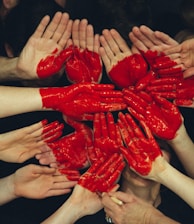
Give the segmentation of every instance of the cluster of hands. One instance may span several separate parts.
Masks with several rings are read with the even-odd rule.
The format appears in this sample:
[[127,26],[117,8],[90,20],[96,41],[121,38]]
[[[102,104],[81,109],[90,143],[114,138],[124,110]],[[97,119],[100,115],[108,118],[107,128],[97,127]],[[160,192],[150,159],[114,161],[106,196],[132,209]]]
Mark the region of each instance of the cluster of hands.
[[[2,138],[0,150],[0,159],[7,162],[21,163],[33,157],[39,160],[40,165],[29,165],[19,169],[14,174],[9,176],[9,184],[7,189],[10,193],[10,198],[6,198],[1,204],[18,197],[41,198],[69,193],[74,186],[72,195],[68,201],[90,201],[90,209],[87,205],[87,214],[95,213],[106,205],[107,196],[111,199],[112,195],[125,201],[122,193],[116,192],[118,188],[117,182],[123,169],[127,165],[142,177],[161,182],[161,173],[165,173],[169,166],[163,156],[155,137],[165,140],[172,144],[180,141],[187,135],[182,116],[177,106],[186,106],[193,107],[193,80],[191,76],[194,63],[190,62],[178,43],[162,32],[155,32],[144,26],[139,28],[135,26],[129,36],[133,44],[131,49],[116,30],[104,30],[101,35],[95,34],[92,26],[85,19],[72,21],[67,13],[57,12],[49,25],[49,17],[45,16],[27,43],[17,60],[18,77],[22,79],[44,79],[64,70],[72,85],[57,88],[53,87],[40,88],[39,92],[43,108],[55,110],[62,112],[66,123],[74,128],[74,132],[66,136],[62,136],[63,125],[56,122],[49,123],[45,121],[20,129],[2,134]],[[103,63],[109,78],[113,84],[101,84]],[[83,121],[93,121],[93,128],[87,126]],[[109,215],[113,216],[110,200],[111,207],[106,209]],[[113,110],[117,112],[117,121],[112,114]],[[189,42],[184,45],[187,53],[189,48]],[[88,168],[82,176],[79,171]],[[35,192],[34,187],[40,190]]]

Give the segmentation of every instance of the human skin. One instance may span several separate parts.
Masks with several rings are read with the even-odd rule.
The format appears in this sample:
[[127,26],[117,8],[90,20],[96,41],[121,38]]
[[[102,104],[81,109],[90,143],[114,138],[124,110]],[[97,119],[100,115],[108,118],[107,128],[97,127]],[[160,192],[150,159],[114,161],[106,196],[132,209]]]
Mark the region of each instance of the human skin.
[[[132,193],[125,193],[120,191],[116,191],[118,192],[104,193],[102,199],[102,203],[106,212],[107,216],[111,217],[115,224],[128,224],[130,219],[130,224],[137,224],[141,223],[146,224],[164,224],[162,223],[171,224],[180,224],[180,223],[167,217],[157,209],[149,203],[146,202],[136,196]],[[112,200],[112,197],[116,198],[123,203],[120,205],[116,203]]]
[[40,199],[52,196],[62,195],[70,192],[72,188],[77,182],[68,180],[65,175],[62,175],[57,172],[56,169],[38,165],[30,164],[19,169],[14,173],[6,177],[0,179],[1,198],[0,203],[2,205],[20,197],[32,198],[33,199]]
[[[24,47],[19,57],[14,57],[11,51],[7,50],[9,58],[4,57],[0,57],[0,81],[23,80],[30,80],[42,78],[37,75],[37,68],[40,60],[50,55],[52,51],[56,50],[61,51],[66,45],[71,33],[71,28],[72,22],[69,18],[69,15],[66,13],[57,12],[50,23],[50,19],[49,16],[44,16],[40,23]],[[9,50],[9,47],[5,48]],[[32,65],[31,67],[28,65]],[[61,68],[60,66],[59,72]]]
[[0,143],[1,141],[0,150],[0,160],[8,162],[21,163],[33,157],[39,153],[41,153],[46,150],[47,146],[47,142],[53,141],[59,138],[62,134],[63,124],[59,124],[58,120],[49,124],[46,120],[44,120],[37,123],[18,129],[0,134]]

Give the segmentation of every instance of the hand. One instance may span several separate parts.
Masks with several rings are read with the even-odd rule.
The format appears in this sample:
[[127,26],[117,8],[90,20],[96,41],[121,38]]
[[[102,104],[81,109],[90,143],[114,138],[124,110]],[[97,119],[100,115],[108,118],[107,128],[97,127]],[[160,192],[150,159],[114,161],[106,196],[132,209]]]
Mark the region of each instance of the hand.
[[143,58],[140,54],[132,54],[131,50],[129,48],[124,40],[116,30],[112,29],[113,30],[104,30],[103,33],[104,34],[100,37],[100,41],[102,46],[99,50],[101,56],[105,66],[108,75],[111,81],[116,85],[121,88],[127,87],[133,85],[140,79],[146,75],[147,71],[147,65]]
[[102,209],[101,199],[98,194],[94,193],[96,192],[91,192],[91,191],[85,188],[78,184],[76,184],[72,193],[69,199],[67,200],[69,201],[73,204],[74,208],[78,208],[77,207],[82,210],[80,216],[83,217],[81,216],[91,215],[96,213],[100,210]]
[[104,113],[96,113],[94,116],[93,126],[94,134],[94,140],[93,147],[90,147],[88,152],[90,161],[92,164],[96,161],[102,159],[100,158],[105,158],[105,159],[111,156],[112,154],[121,152],[120,151],[120,146],[122,145],[122,141],[118,127],[115,123],[114,120],[113,116],[110,112],[105,115]]
[[[119,115],[118,123],[120,128],[122,137],[125,144],[125,147],[121,147],[121,151],[123,154],[128,163],[128,164],[134,171],[142,176],[146,176],[150,174],[151,172],[153,167],[152,167],[154,162],[157,158],[162,156],[162,153],[152,134],[150,130],[144,121],[140,120],[140,122],[141,126],[138,126],[131,116],[129,115],[131,114],[124,114],[120,112]],[[140,129],[143,128],[143,131]]]
[[56,169],[43,166],[35,165],[31,164],[17,170],[14,175],[12,175],[14,187],[14,191],[15,195],[19,197],[23,197],[35,199],[40,199],[52,196],[55,196],[65,194],[70,192],[72,187],[77,183],[74,181],[69,181],[65,176],[58,173],[54,170]]
[[179,111],[176,105],[175,105],[164,98],[157,96],[152,96],[147,93],[143,91],[139,92],[131,89],[127,89],[123,91],[124,93],[124,97],[128,106],[129,111],[134,117],[140,121],[144,121],[147,124],[154,135],[166,140],[169,140],[174,138],[177,131],[182,123],[181,113]]
[[71,32],[72,21],[69,19],[69,15],[66,13],[57,12],[48,26],[49,21],[49,17],[45,16],[41,21],[34,33],[30,38],[20,54],[18,61],[18,69],[20,74],[21,72],[22,79],[27,79],[46,78],[57,73],[61,70],[64,63],[66,57],[68,57],[69,52],[65,53],[63,49],[66,45],[69,38],[70,38]]
[[[116,192],[104,193],[102,199],[102,203],[104,207],[104,209],[108,217],[111,217],[113,223],[118,224],[128,224],[130,219],[130,224],[137,224],[142,223],[146,224],[155,223],[159,223],[178,224],[178,222],[174,221],[169,218],[165,216],[158,210],[149,203],[146,202],[135,196],[134,194],[130,193],[126,193],[119,191]],[[121,206],[116,204],[112,199],[112,197],[116,198],[124,203]]]
[[113,153],[108,159],[106,158],[101,158],[101,160],[98,160],[92,164],[90,168],[81,176],[78,182],[78,184],[92,192],[102,193],[103,192],[107,192],[111,190],[115,185],[118,180],[123,169],[125,165],[122,155],[117,153]]
[[164,53],[168,56],[174,61],[184,70],[183,72],[184,78],[187,78],[193,75],[194,69],[194,54],[193,39],[190,39],[185,41],[180,44],[165,50]]
[[55,223],[64,223],[64,219],[66,223],[74,223],[81,218],[85,216],[94,214],[98,212],[98,211],[102,209],[101,199],[100,198],[96,193],[92,192],[85,188],[77,184],[75,186],[73,191],[69,198],[63,204],[60,208],[40,224]]
[[59,124],[59,122],[53,122],[49,124],[45,120],[35,124],[16,130],[5,133],[0,135],[1,142],[0,149],[0,159],[4,161],[9,162],[21,163],[33,157],[37,154],[42,152],[47,146],[46,142],[48,142],[53,141],[57,139],[61,136],[63,127],[63,124]]
[[194,77],[192,76],[188,78],[182,79],[174,77],[170,78],[156,78],[150,73],[149,77],[148,74],[145,80],[142,79],[135,87],[138,90],[143,90],[143,89],[150,94],[161,97],[165,98],[172,101],[175,105],[185,107],[189,107],[193,108],[194,106],[193,100],[194,98],[194,87],[193,89],[194,81]]
[[84,83],[80,83],[78,84],[73,84],[69,86],[65,87],[55,88],[40,88],[40,95],[42,99],[43,108],[51,108],[60,111],[66,116],[76,120],[93,120],[93,115],[97,112],[103,112],[121,110],[127,107],[125,103],[124,103],[121,91],[115,91],[113,85]]
[[152,30],[148,27],[144,25],[137,27],[135,26],[129,34],[129,37],[133,44],[133,48],[140,51],[141,52],[147,52],[148,50],[160,52],[160,53],[165,51],[165,50],[178,45],[178,42],[177,42],[172,38],[168,35],[162,32],[158,31],[154,31]]
[[[67,175],[68,170],[71,170],[73,175],[73,170],[79,170],[85,168],[89,166],[88,155],[88,148],[92,143],[93,134],[91,129],[85,124],[80,122],[74,121],[68,118],[66,118],[66,122],[74,128],[75,128],[75,131],[53,142],[49,143],[46,151],[36,156],[36,159],[38,159],[40,164],[45,165],[49,165],[52,167],[58,168],[62,173],[66,173]],[[70,175],[71,176],[67,176],[67,178],[71,180],[76,178]],[[77,180],[80,177],[78,176]]]
[[76,20],[73,22],[72,31],[72,44],[69,49],[73,52],[71,56],[67,61],[65,65],[65,69],[68,80],[73,83],[87,82],[96,83],[100,83],[102,75],[102,65],[100,57],[98,53],[98,52],[100,45],[99,39],[99,35],[94,35],[94,33],[93,26],[89,24],[87,20],[85,19],[80,20]]
[[178,42],[177,42],[168,35],[162,32],[158,31],[154,31],[149,28],[143,25],[138,28],[139,27],[134,27],[130,33],[129,32],[129,37],[131,40],[133,44],[132,51],[133,51],[142,53],[151,67],[152,70],[157,74],[161,76],[178,76],[182,77],[182,66],[181,66],[171,57],[167,56],[164,52],[170,48],[178,45]]

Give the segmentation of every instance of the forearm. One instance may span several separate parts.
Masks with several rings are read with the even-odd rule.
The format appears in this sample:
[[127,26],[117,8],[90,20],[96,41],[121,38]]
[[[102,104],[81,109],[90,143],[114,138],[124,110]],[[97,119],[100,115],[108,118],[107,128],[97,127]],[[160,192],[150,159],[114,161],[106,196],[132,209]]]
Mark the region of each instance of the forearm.
[[80,212],[78,211],[81,209],[82,205],[73,204],[71,201],[70,197],[58,210],[41,223],[42,224],[73,224],[82,216]]
[[193,208],[194,208],[194,196],[193,192],[194,186],[194,180],[191,178],[183,174],[166,162],[166,168],[156,176],[155,180],[160,183],[162,184],[171,190],[175,193],[180,197]]
[[4,178],[0,179],[0,205],[2,205],[11,201],[17,198],[17,197],[14,193],[14,192],[13,175],[13,174]]
[[173,140],[169,141],[169,143],[174,150],[179,159],[180,160],[188,175],[194,178],[194,167],[193,163],[194,153],[194,146],[193,142],[187,133],[187,132],[184,125],[182,125],[180,129],[180,133],[178,133],[177,138],[176,136]]
[[26,88],[14,87],[0,86],[0,100],[1,104],[0,117],[1,118],[17,114],[35,111],[42,110],[42,100],[38,88]]

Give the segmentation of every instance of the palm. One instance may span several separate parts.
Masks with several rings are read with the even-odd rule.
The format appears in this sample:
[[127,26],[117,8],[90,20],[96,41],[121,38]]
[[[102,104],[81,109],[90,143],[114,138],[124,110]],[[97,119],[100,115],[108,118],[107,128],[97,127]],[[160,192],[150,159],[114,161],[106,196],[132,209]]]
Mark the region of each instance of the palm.
[[14,175],[14,184],[15,194],[21,196],[29,198],[39,199],[51,196],[63,194],[65,193],[65,181],[67,181],[66,177],[65,176],[61,176],[56,174],[55,169],[53,169],[46,167],[42,167],[37,165],[33,165],[31,164],[25,167],[18,169]]
[[[43,59],[44,59],[52,55],[56,57],[59,53],[62,50],[60,45],[56,43],[53,39],[39,38],[37,38],[31,37],[22,51],[20,57],[19,56],[18,66],[23,68],[23,72],[24,70],[27,75],[28,73],[28,77],[35,78],[37,77],[37,67],[42,58]],[[58,50],[57,52],[53,53],[56,49]]]
[[15,162],[20,163],[25,161],[33,157],[37,154],[42,152],[43,148],[45,151],[45,147],[48,145],[44,142],[49,142],[57,139],[61,134],[61,130],[63,127],[57,122],[53,122],[49,124],[43,125],[42,121],[37,123],[20,129],[19,129],[5,133],[0,135],[0,139],[1,143],[0,148],[0,159],[7,162]]

